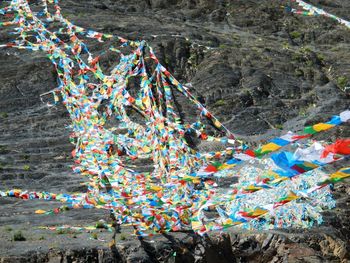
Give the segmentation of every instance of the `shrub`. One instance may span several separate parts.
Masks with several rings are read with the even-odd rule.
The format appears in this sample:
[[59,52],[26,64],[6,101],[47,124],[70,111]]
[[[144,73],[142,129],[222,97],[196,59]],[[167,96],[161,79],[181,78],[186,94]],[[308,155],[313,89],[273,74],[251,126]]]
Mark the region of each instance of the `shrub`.
[[337,79],[337,83],[339,87],[343,89],[344,88],[345,88],[348,82],[348,79],[344,76],[339,77]]
[[74,229],[64,228],[58,228],[60,229],[56,229],[56,234],[60,235],[69,234],[75,235],[79,233],[80,232],[75,231]]
[[7,146],[3,145],[0,145],[0,154],[5,154],[9,153],[9,148],[8,150]]
[[304,76],[304,72],[300,69],[295,69],[295,74],[297,77],[301,77]]
[[297,31],[294,31],[290,33],[291,38],[296,39],[296,38],[300,38],[301,37],[301,33]]
[[105,229],[106,227],[106,223],[103,221],[98,221],[95,226],[97,229]]
[[13,236],[13,241],[25,241],[26,239],[23,235],[21,231],[16,231]]
[[217,100],[214,104],[213,107],[217,107],[226,105],[226,102],[224,100],[220,99],[221,100]]

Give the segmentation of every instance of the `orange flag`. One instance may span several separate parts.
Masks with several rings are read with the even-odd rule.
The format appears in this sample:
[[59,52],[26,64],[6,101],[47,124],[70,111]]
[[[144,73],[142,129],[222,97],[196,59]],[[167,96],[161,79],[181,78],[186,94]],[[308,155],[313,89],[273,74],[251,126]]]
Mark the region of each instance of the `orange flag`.
[[327,157],[329,153],[340,154],[345,155],[349,155],[350,153],[350,139],[338,139],[335,143],[330,145],[326,147],[322,154],[322,158],[323,158]]

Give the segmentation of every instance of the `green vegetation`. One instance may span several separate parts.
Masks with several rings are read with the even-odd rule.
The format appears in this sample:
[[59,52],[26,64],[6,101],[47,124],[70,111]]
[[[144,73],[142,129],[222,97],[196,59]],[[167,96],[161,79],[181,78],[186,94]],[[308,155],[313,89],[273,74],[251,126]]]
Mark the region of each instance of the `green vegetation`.
[[276,123],[275,128],[278,129],[282,130],[283,128],[283,124],[277,124]]
[[165,56],[164,59],[164,61],[166,65],[170,65],[171,61],[170,61],[169,57]]
[[56,234],[60,235],[63,234],[67,234],[67,230],[66,232],[65,229],[57,229],[56,232]]
[[67,206],[61,206],[60,210],[61,208],[61,211],[68,211],[71,209]]
[[61,235],[70,234],[75,235],[79,234],[79,232],[73,229],[63,228],[58,229],[56,230],[56,234]]
[[347,86],[348,82],[348,79],[344,76],[339,77],[337,79],[337,83],[339,87],[343,89]]
[[21,231],[16,231],[13,235],[13,241],[25,241],[26,239],[23,235]]
[[232,39],[236,41],[239,41],[241,37],[240,36],[239,34],[235,34],[235,32],[232,36]]
[[299,111],[299,116],[304,117],[308,116],[307,115],[308,109],[308,107],[302,107],[304,108],[300,108]]
[[230,48],[230,46],[226,44],[220,44],[219,47],[219,49],[225,49]]
[[106,227],[106,226],[105,222],[101,221],[98,221],[95,226],[97,229],[105,229]]
[[5,226],[5,231],[10,232],[13,230],[10,226]]
[[317,58],[322,62],[325,61],[325,56],[322,54],[317,54]]
[[126,236],[123,234],[120,235],[120,240],[126,240]]
[[8,113],[4,112],[1,112],[0,115],[2,118],[7,118],[8,117]]
[[302,57],[298,52],[294,52],[296,53],[293,53],[291,57],[292,61],[294,61],[299,62],[302,58]]
[[25,154],[24,154],[20,156],[23,160],[29,160],[30,156],[31,155]]
[[300,52],[303,52],[301,53],[306,54],[312,52],[311,48],[307,46],[304,46],[300,48]]
[[[316,61],[312,58],[315,56],[317,57],[318,62],[315,63],[321,63],[325,61],[325,59],[323,55],[321,54],[316,54],[310,47],[306,46],[307,47],[301,47],[298,51],[291,53],[291,59],[293,62],[302,63],[305,68],[311,68],[314,66],[315,62]],[[296,76],[300,76],[300,72],[296,72]]]
[[293,39],[300,38],[301,37],[301,33],[297,31],[294,31],[290,33],[291,38]]
[[290,46],[288,42],[284,42],[282,45],[282,49],[285,50],[291,49],[290,48]]
[[0,154],[5,154],[9,152],[9,151],[5,145],[0,145]]
[[295,69],[295,75],[298,77],[304,76],[304,72],[300,69]]
[[194,51],[192,52],[191,50],[191,53],[187,63],[191,65],[192,67],[196,68],[198,65],[198,54]]
[[28,171],[31,169],[29,165],[24,165],[23,168],[23,170]]
[[306,64],[308,67],[312,67],[314,63],[313,62],[312,60],[307,60]]
[[96,240],[98,239],[98,237],[97,233],[92,233],[91,237]]
[[216,101],[213,106],[214,107],[218,107],[226,105],[226,102],[224,100],[220,99],[221,100]]

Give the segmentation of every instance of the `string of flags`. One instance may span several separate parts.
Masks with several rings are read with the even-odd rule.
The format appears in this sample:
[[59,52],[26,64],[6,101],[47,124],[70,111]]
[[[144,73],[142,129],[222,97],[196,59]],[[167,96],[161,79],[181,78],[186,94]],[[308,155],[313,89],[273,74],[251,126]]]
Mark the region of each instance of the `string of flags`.
[[[196,175],[216,172],[227,168],[232,167],[245,161],[250,160],[256,158],[261,158],[266,155],[271,153],[298,141],[298,140],[310,138],[314,135],[320,132],[326,131],[344,123],[350,120],[350,110],[342,111],[339,115],[333,117],[328,121],[324,123],[320,123],[305,127],[302,133],[298,134],[289,131],[289,132],[279,137],[274,138],[267,143],[254,150],[245,147],[242,149],[235,149],[231,147],[227,148],[225,151],[219,152],[209,152],[204,155],[209,161],[215,158],[220,158],[223,156],[233,156],[229,160],[224,163],[220,163],[210,164],[202,169]],[[211,141],[213,140],[210,136],[207,140]],[[330,148],[327,149],[331,150]]]
[[[76,146],[72,152],[75,162],[73,169],[75,173],[88,179],[88,189],[86,193],[60,194],[46,192],[24,191],[17,189],[0,192],[0,197],[13,197],[29,200],[39,199],[61,201],[64,205],[49,211],[38,209],[36,214],[57,214],[71,209],[96,208],[110,210],[118,224],[135,226],[135,235],[143,236],[170,231],[193,230],[200,234],[233,226],[260,229],[295,226],[306,227],[322,222],[320,211],[325,207],[330,208],[335,205],[328,185],[342,180],[350,176],[350,168],[345,168],[328,176],[322,173],[321,167],[340,160],[350,154],[350,139],[340,139],[330,146],[317,142],[306,148],[299,148],[293,153],[280,150],[302,139],[308,139],[317,133],[331,129],[350,120],[350,111],[346,110],[324,123],[319,123],[305,128],[302,134],[290,132],[269,142],[255,150],[249,148],[237,138],[183,85],[159,62],[151,46],[144,41],[133,41],[117,36],[101,33],[74,25],[62,15],[58,0],[41,0],[41,10],[34,9],[31,2],[26,0],[12,0],[0,12],[3,18],[0,27],[9,27],[16,39],[8,43],[0,44],[0,48],[13,48],[45,53],[57,72],[58,87],[49,93],[54,97],[55,103],[62,101],[70,115],[72,122],[70,140]],[[174,101],[174,90],[179,92],[197,107],[198,119],[192,123],[185,123],[181,118]],[[202,140],[217,141],[230,146],[225,151],[201,153],[193,149],[186,140],[187,134],[193,134]],[[119,57],[110,71],[103,69],[101,54],[92,54],[87,42],[111,43],[107,51]],[[137,159],[154,161],[153,172],[136,172],[129,163]],[[238,177],[239,181],[231,186],[218,187],[216,180],[220,178],[230,178]],[[217,138],[205,133],[207,121],[226,137]],[[130,85],[138,80],[136,93],[130,91]],[[251,165],[252,161],[265,168],[259,169]],[[276,151],[270,158],[262,158]],[[117,125],[110,125],[112,118]]]
[[303,10],[298,10],[290,7],[288,10],[289,11],[296,14],[300,14],[306,16],[324,16],[333,19],[339,23],[347,27],[348,28],[350,28],[350,21],[348,21],[328,12],[322,9],[300,0],[292,0],[292,2],[296,2]]

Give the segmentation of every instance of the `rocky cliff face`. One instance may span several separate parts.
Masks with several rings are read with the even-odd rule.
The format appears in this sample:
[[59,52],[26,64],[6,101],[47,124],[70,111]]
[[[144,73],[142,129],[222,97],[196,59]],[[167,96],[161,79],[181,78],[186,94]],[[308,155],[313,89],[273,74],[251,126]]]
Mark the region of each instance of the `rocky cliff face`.
[[[62,0],[61,5],[65,16],[81,26],[124,36],[133,39],[145,39],[151,43],[162,62],[183,82],[192,84],[194,93],[234,132],[254,145],[286,130],[298,130],[305,125],[325,120],[350,106],[350,30],[327,18],[298,16],[286,13],[281,5],[286,5],[290,1],[258,0],[119,0]],[[301,231],[295,230],[264,233],[250,233],[231,231],[225,235],[213,234],[207,240],[181,233],[153,237],[140,242],[129,236],[128,228],[116,237],[116,245],[109,243],[112,239],[111,233],[98,232],[98,240],[92,234],[72,231],[55,232],[37,228],[43,225],[90,225],[102,218],[108,219],[108,212],[92,210],[72,211],[55,216],[37,216],[32,213],[37,208],[53,208],[60,205],[54,202],[28,202],[11,199],[0,199],[0,262],[255,262],[345,262],[350,259],[349,250],[350,231],[349,218],[350,187],[344,183],[336,186],[334,193],[338,203],[337,208],[325,214],[325,222],[321,227]],[[24,52],[12,49],[0,49],[0,171],[1,189],[18,188],[38,191],[43,190],[54,192],[83,190],[83,178],[72,174],[70,152],[73,148],[68,141],[69,117],[62,105],[48,108],[40,99],[39,95],[54,88],[57,84],[54,68],[43,54]],[[348,1],[313,0],[312,2],[345,19],[350,19],[350,5]],[[318,135],[317,139],[333,140],[337,137],[349,137],[350,131],[348,123],[331,132]],[[185,120],[193,118],[190,106],[180,98],[179,106]],[[7,42],[11,37],[6,30],[0,29],[0,43]],[[16,231],[21,231],[27,241],[21,242],[12,240]],[[114,63],[107,56],[104,63]],[[341,165],[346,165],[350,162],[345,160]]]

